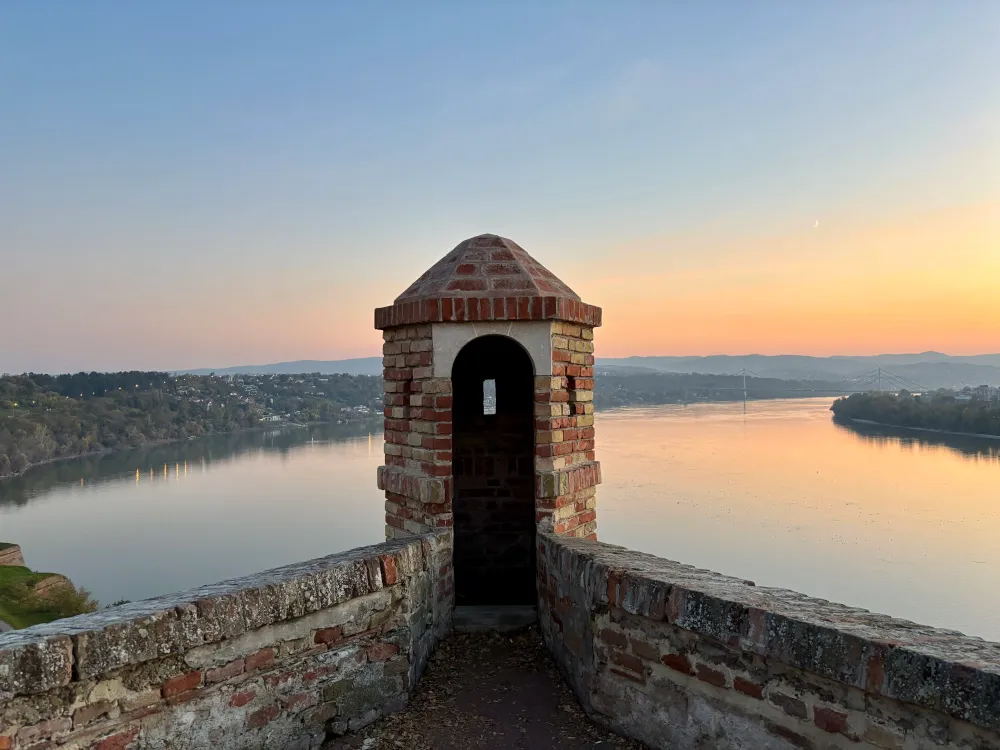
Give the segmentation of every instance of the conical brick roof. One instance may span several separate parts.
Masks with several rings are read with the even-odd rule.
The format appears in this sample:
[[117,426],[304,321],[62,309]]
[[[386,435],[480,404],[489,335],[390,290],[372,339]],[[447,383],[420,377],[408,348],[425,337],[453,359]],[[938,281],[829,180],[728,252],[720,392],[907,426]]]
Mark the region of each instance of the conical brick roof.
[[513,241],[493,234],[484,234],[463,241],[429,269],[395,300],[397,304],[410,301],[440,297],[521,297],[558,296],[576,300],[581,299],[576,293]]
[[574,291],[513,241],[493,234],[484,234],[463,241],[423,274],[396,299],[392,306],[375,309],[375,327],[381,329],[428,323],[450,322],[561,320],[594,327],[601,324],[601,308],[584,303]]

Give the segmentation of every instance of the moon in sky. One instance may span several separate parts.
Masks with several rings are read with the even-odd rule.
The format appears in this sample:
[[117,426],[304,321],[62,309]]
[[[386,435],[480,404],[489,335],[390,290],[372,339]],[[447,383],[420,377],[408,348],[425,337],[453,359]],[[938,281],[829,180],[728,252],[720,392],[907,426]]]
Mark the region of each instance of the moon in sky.
[[813,228],[818,228],[819,224],[819,222],[820,221],[816,220],[815,221]]

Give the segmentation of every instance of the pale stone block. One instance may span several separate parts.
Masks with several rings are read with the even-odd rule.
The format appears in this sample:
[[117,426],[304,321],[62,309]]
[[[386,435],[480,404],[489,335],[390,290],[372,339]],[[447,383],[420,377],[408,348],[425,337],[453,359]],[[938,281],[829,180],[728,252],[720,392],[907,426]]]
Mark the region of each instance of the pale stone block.
[[556,508],[553,515],[554,521],[557,522],[573,517],[577,513],[574,504],[570,503],[561,507]]
[[565,378],[556,376],[535,377],[535,388],[536,392],[543,392],[551,390],[562,390],[565,386]]
[[564,415],[562,409],[563,404],[555,403],[536,403],[534,407],[534,415],[540,417],[556,417]]
[[404,529],[413,534],[421,534],[429,530],[425,526],[412,519],[404,519]]
[[[434,434],[436,431],[437,423],[423,420],[411,420],[411,431],[416,433],[429,434]],[[419,439],[417,443],[409,443],[412,445],[420,445]]]

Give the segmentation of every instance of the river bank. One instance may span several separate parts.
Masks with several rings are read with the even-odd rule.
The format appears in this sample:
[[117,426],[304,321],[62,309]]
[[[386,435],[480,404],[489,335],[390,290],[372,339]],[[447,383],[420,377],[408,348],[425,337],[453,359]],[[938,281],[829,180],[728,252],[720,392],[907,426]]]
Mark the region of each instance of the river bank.
[[[334,424],[327,421],[315,421],[317,422],[299,423],[293,422],[260,424],[253,427],[222,432],[215,432],[183,438],[156,440],[150,440],[138,445],[92,451],[78,454],[53,457],[30,463],[20,471],[0,474],[0,483],[21,477],[33,469],[49,465],[70,461],[97,458],[104,456],[117,455],[164,446],[182,444],[192,441],[228,436],[248,434],[270,430],[299,429]],[[362,420],[356,424],[365,424]]]
[[943,391],[930,394],[912,395],[908,393],[875,392],[855,393],[835,401],[830,408],[836,418],[848,424],[867,425],[913,431],[917,433],[975,440],[1000,441],[1000,403],[976,396],[961,399],[953,393]]
[[[5,474],[0,474],[0,482],[13,479],[22,476],[32,469],[44,466],[67,461],[97,457],[114,454],[124,453],[145,448],[182,442],[187,439],[169,439],[167,440],[149,441],[140,445],[94,451],[71,455],[53,457],[34,462],[30,462],[21,470],[17,472],[9,472]],[[217,433],[221,435],[230,433]]]
[[921,432],[935,434],[1000,441],[1000,435],[952,431],[933,428],[928,428],[899,425],[858,418],[847,418],[842,421],[847,422]]

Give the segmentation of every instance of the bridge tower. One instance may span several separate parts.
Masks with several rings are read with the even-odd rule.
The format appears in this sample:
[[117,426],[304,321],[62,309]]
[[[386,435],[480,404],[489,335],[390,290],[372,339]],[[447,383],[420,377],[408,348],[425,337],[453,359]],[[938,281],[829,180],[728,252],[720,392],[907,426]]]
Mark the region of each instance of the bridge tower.
[[584,303],[576,293],[511,240],[489,233],[465,240],[423,274],[389,306],[375,309],[375,327],[384,333],[385,465],[378,469],[378,485],[385,493],[387,539],[445,528],[453,529],[455,598],[458,605],[518,605],[535,603],[535,536],[538,524],[551,523],[554,533],[596,539],[596,489],[601,473],[594,451],[594,329],[601,324],[601,308]]

